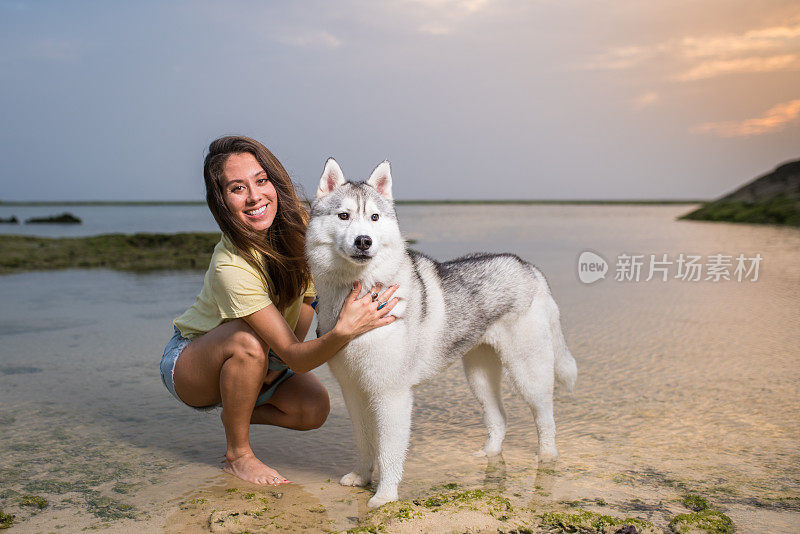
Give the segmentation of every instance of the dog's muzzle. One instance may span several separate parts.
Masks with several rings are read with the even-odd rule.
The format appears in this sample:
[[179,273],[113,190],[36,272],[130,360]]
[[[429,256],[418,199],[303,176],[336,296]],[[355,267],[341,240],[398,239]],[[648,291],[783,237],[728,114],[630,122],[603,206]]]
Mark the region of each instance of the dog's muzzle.
[[356,250],[355,254],[350,254],[350,258],[359,263],[363,263],[369,261],[372,256],[369,251],[369,250],[372,245],[372,240],[370,236],[366,235],[359,235],[354,240],[353,244]]
[[354,243],[355,246],[358,250],[366,252],[370,248],[372,244],[372,240],[369,236],[365,235],[360,235],[355,238]]
[[348,257],[354,261],[358,263],[365,263],[372,259],[372,256],[368,254],[352,254]]

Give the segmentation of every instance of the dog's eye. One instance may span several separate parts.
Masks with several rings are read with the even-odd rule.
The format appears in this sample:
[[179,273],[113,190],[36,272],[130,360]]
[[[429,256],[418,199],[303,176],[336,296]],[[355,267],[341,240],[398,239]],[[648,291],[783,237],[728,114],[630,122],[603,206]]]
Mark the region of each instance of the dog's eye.
[[378,214],[374,214],[371,216],[371,220],[373,221],[377,221],[379,219],[379,215]]
[[341,212],[343,213],[339,213],[338,216],[341,220],[348,220],[349,218],[349,213],[345,212]]

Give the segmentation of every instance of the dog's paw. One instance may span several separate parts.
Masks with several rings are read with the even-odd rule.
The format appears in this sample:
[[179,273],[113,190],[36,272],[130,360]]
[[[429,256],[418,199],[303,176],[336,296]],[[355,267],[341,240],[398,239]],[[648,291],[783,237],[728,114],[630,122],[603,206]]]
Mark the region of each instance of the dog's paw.
[[539,464],[550,464],[555,463],[558,459],[559,455],[557,450],[554,446],[553,448],[544,448],[539,451]]
[[369,484],[369,480],[354,472],[350,472],[342,477],[340,480],[340,485],[344,486],[363,487]]
[[483,448],[473,453],[473,456],[478,457],[492,457],[500,455],[502,451],[501,445],[487,444]]
[[367,509],[374,509],[379,507],[386,503],[396,501],[397,497],[374,495],[367,503]]

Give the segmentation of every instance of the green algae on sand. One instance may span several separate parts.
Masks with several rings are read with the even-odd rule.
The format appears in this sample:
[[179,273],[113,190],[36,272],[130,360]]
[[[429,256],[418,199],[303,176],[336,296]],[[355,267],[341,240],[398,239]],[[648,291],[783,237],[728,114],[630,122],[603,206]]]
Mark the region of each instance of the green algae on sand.
[[41,510],[48,506],[48,501],[42,497],[34,495],[26,495],[22,497],[20,502],[21,506],[35,507]]
[[[220,232],[202,233],[157,234],[149,233],[125,234],[107,234],[87,237],[51,238],[17,235],[0,235],[0,275],[31,271],[82,268],[100,268],[136,272],[146,272],[162,270],[206,270],[213,249],[220,239]],[[407,240],[407,244],[413,244],[415,240]]]
[[702,510],[702,511],[679,515],[675,517],[670,521],[669,526],[672,531],[678,534],[731,534],[735,531],[735,527],[731,519],[720,511],[712,510]]
[[99,494],[98,492],[87,496],[86,501],[87,509],[97,517],[106,520],[133,519],[137,517],[136,511],[133,506]]
[[86,237],[66,238],[49,238],[13,235],[0,235],[0,275],[28,271],[76,268],[102,268],[138,272],[165,270],[205,269],[214,247],[220,238],[220,233],[194,233],[160,234],[139,233],[130,235],[122,234],[110,234]]
[[525,506],[514,506],[508,498],[498,491],[481,489],[466,490],[435,493],[425,498],[392,502],[368,513],[358,526],[347,531],[353,534],[364,532],[428,531],[432,529],[438,532],[470,530],[508,532],[578,532],[586,534],[605,534],[629,526],[634,527],[639,534],[654,534],[659,532],[650,522],[635,518],[609,516],[583,510],[541,512]]
[[0,511],[0,529],[8,529],[13,525],[15,517],[14,515],[4,513],[1,509]]
[[654,533],[658,532],[653,524],[647,521],[636,518],[621,518],[584,510],[576,512],[546,512],[540,515],[541,521],[541,526],[549,531],[562,532],[579,532],[583,534],[605,534],[611,532],[615,532],[628,526],[633,527],[640,533],[650,532]]
[[686,494],[681,500],[681,504],[687,508],[695,512],[699,512],[705,510],[709,508],[709,504],[705,498],[699,495],[695,494]]
[[[96,430],[83,429],[79,432],[55,425],[48,419],[41,419],[34,410],[19,410],[17,421],[26,421],[26,425],[10,424],[0,434],[0,450],[5,451],[0,469],[0,506],[6,513],[15,515],[14,524],[34,528],[31,519],[45,509],[50,517],[74,513],[87,515],[86,520],[91,521],[96,517],[104,526],[120,520],[139,519],[148,514],[121,499],[132,497],[142,487],[144,478],[161,480],[161,473],[173,463],[165,459],[155,458],[137,448],[118,443]],[[51,414],[52,410],[48,408],[45,413]]]

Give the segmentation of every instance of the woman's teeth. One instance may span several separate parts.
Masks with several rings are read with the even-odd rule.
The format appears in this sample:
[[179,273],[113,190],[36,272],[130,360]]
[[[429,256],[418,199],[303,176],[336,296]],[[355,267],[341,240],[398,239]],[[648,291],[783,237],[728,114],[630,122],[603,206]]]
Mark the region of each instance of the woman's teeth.
[[266,209],[266,205],[265,205],[260,208],[253,210],[249,211],[245,211],[246,214],[252,216],[256,216],[262,214]]

